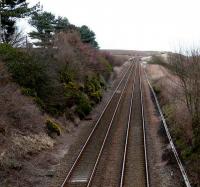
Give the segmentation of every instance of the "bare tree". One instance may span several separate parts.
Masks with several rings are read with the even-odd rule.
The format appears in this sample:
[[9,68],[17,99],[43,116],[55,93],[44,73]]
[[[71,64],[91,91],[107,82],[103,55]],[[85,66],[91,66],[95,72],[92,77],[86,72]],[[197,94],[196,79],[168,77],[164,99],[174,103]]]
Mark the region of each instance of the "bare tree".
[[200,50],[198,49],[193,49],[184,52],[184,55],[180,53],[176,54],[171,54],[169,58],[169,62],[168,67],[179,77],[180,83],[183,93],[188,110],[189,113],[191,114],[193,131],[194,137],[194,144],[195,146],[199,146],[200,140],[200,136],[199,138],[200,132]]

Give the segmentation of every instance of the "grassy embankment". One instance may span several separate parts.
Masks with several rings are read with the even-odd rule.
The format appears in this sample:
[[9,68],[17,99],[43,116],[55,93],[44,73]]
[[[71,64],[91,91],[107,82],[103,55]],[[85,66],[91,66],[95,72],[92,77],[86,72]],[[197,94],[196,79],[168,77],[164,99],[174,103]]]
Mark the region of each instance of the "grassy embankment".
[[19,171],[23,169],[25,163],[35,155],[39,154],[43,150],[52,149],[56,141],[55,137],[61,135],[66,131],[67,125],[62,123],[65,120],[58,120],[61,118],[73,123],[78,118],[83,119],[89,114],[94,106],[101,101],[103,94],[107,87],[107,82],[112,72],[112,64],[120,64],[116,59],[107,53],[101,51],[81,42],[79,34],[70,32],[71,33],[59,33],[52,47],[48,48],[31,49],[27,50],[14,48],[7,44],[0,44],[0,99],[1,106],[0,113],[0,172],[2,184],[9,184],[9,180],[15,180],[12,176],[13,171]]
[[[198,91],[198,84],[192,84],[192,80],[194,80],[193,74],[194,75],[199,66],[200,62],[198,61],[192,66],[190,57],[184,57],[181,55],[177,58],[177,54],[172,57],[171,56],[167,64],[161,57],[156,57],[152,58],[151,64],[155,64],[160,65],[160,69],[162,69],[164,75],[157,79],[153,80],[153,86],[161,104],[163,111],[171,132],[173,138],[181,158],[184,163],[189,174],[189,177],[194,187],[200,185],[200,171],[199,167],[200,155],[199,130],[199,121],[197,124],[197,117],[196,112],[190,111],[189,107],[190,105],[198,107],[200,103],[195,103],[199,96],[195,91],[197,89]],[[186,93],[191,96],[189,104],[187,101],[187,97]],[[184,83],[181,76],[188,77]],[[197,82],[199,82],[199,77],[195,77]],[[177,63],[177,59],[182,60]],[[191,74],[192,69],[195,70]],[[188,62],[184,59],[187,58]],[[192,104],[192,99],[194,101]]]

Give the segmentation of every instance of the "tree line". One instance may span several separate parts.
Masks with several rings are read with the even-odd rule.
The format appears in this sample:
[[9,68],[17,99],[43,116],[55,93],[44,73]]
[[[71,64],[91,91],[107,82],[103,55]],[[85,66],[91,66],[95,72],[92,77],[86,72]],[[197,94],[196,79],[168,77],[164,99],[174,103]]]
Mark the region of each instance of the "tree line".
[[96,43],[96,38],[95,34],[89,27],[85,25],[78,27],[70,23],[68,19],[64,17],[59,16],[57,17],[53,14],[51,12],[43,11],[39,3],[31,7],[30,7],[26,0],[2,0],[0,3],[0,24],[1,30],[0,37],[1,43],[6,43],[10,44],[14,46],[21,46],[25,39],[24,35],[20,32],[16,25],[17,20],[24,18],[29,17],[29,24],[34,27],[34,31],[28,33],[29,37],[35,42],[32,43],[36,46],[46,48],[51,46],[54,37],[56,33],[68,31],[72,30],[79,33],[82,41],[84,43],[90,44],[92,47],[97,48],[99,47],[97,41]]
[[[100,51],[96,39],[95,33],[89,27],[85,25],[78,27],[74,25],[65,17],[56,16],[50,12],[42,11],[40,4],[30,7],[28,3],[24,0],[6,0],[0,2],[2,26],[0,50],[0,60],[6,67],[15,82],[20,86],[22,94],[32,97],[35,102],[40,107],[41,111],[46,112],[54,116],[66,115],[68,119],[73,119],[73,116],[77,115],[81,118],[85,117],[96,103],[100,102],[114,66],[121,64],[120,60],[115,58],[108,53]],[[29,17],[29,23],[35,29],[28,34],[34,47],[27,46],[27,50],[23,50],[22,46],[24,39],[16,25],[17,19]]]

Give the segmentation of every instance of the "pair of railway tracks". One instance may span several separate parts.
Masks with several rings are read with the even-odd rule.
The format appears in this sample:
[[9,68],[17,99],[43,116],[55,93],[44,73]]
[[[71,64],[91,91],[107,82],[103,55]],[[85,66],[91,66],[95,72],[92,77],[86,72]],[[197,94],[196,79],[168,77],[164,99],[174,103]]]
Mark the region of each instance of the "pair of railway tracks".
[[120,186],[149,187],[148,161],[147,156],[145,125],[143,101],[140,64],[137,62],[131,64],[127,71],[124,74],[113,94],[99,118],[86,141],[79,154],[67,175],[61,187],[79,187],[102,186],[111,186],[115,187]]

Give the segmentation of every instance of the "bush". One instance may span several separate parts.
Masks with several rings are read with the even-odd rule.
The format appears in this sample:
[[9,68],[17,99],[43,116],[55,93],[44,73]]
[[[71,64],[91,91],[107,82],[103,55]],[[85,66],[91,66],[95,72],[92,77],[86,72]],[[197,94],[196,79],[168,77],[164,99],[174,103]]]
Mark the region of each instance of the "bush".
[[25,95],[34,97],[35,102],[37,103],[42,110],[54,116],[59,116],[66,112],[66,110],[74,106],[76,106],[75,112],[83,119],[91,110],[93,105],[100,102],[102,98],[103,89],[106,89],[106,81],[110,74],[112,67],[109,62],[109,58],[104,56],[97,50],[88,45],[81,43],[80,36],[76,34],[74,40],[70,33],[66,33],[64,37],[60,37],[59,42],[54,43],[57,49],[34,49],[28,53],[21,49],[17,49],[5,44],[0,45],[0,58],[3,59],[15,82],[16,82],[22,87],[21,92]]
[[69,82],[69,83],[64,85],[65,89],[64,94],[66,99],[66,103],[67,107],[73,107],[71,106],[75,105],[77,98],[77,97],[80,93],[80,89],[79,91],[80,87],[79,84],[76,82]]
[[60,81],[64,83],[68,83],[73,81],[75,78],[75,73],[73,69],[67,66],[61,71],[60,72]]
[[27,62],[24,58],[24,61],[13,61],[8,64],[8,70],[11,72],[12,76],[16,82],[23,86],[27,88],[35,89],[36,91],[40,89],[41,86],[45,84],[47,80],[47,76],[46,74],[44,65],[36,60],[34,60],[30,58]]
[[102,97],[102,93],[99,89],[98,91],[96,91],[92,93],[91,94],[91,98],[94,102],[99,103],[101,101]]
[[34,100],[38,105],[40,108],[40,109],[44,110],[46,107],[46,106],[43,100],[38,97],[35,97]]
[[106,81],[102,75],[99,75],[99,81],[102,88],[106,89]]
[[6,61],[5,65],[6,64],[8,68],[8,70],[12,75],[12,76],[17,83],[23,87],[32,89],[36,91],[40,89],[40,87],[46,83],[47,82],[47,78],[46,69],[45,63],[41,62],[40,61],[36,56],[32,56],[27,54],[26,53],[14,48],[7,44],[1,44],[0,47],[0,54],[2,59]]
[[2,59],[5,60],[11,61],[11,60],[13,61],[18,59],[20,55],[18,54],[21,53],[10,45],[8,44],[0,44],[0,54]]
[[23,95],[35,97],[37,96],[37,94],[33,89],[27,88],[21,88],[21,92]]
[[46,112],[56,117],[60,116],[61,115],[65,112],[66,108],[67,107],[65,103],[60,103],[60,101],[55,101],[52,99],[51,103],[48,103],[48,101],[45,101],[45,108],[44,108]]
[[158,87],[160,86],[153,85],[153,89],[156,95],[159,96],[161,92],[160,88]]
[[101,101],[102,95],[102,89],[106,87],[105,82],[102,76],[101,77],[99,76],[93,76],[91,77],[87,77],[86,79],[84,89],[85,87],[85,92],[91,99],[92,100],[97,103]]
[[83,93],[79,92],[81,93],[77,96],[77,103],[76,112],[79,116],[81,119],[85,117],[85,116],[89,114],[92,109],[91,103],[87,95]]
[[185,160],[186,160],[191,157],[193,152],[192,153],[192,148],[188,145],[186,144],[184,148],[181,153],[181,155],[184,161]]
[[49,119],[46,121],[46,126],[49,132],[52,133],[56,133],[59,137],[61,133],[60,126],[60,125],[56,123]]
[[113,71],[113,68],[111,64],[108,59],[107,59],[103,56],[99,55],[98,58],[98,62],[101,70],[102,68],[102,71],[100,72],[104,77],[107,81],[108,80],[112,71]]

